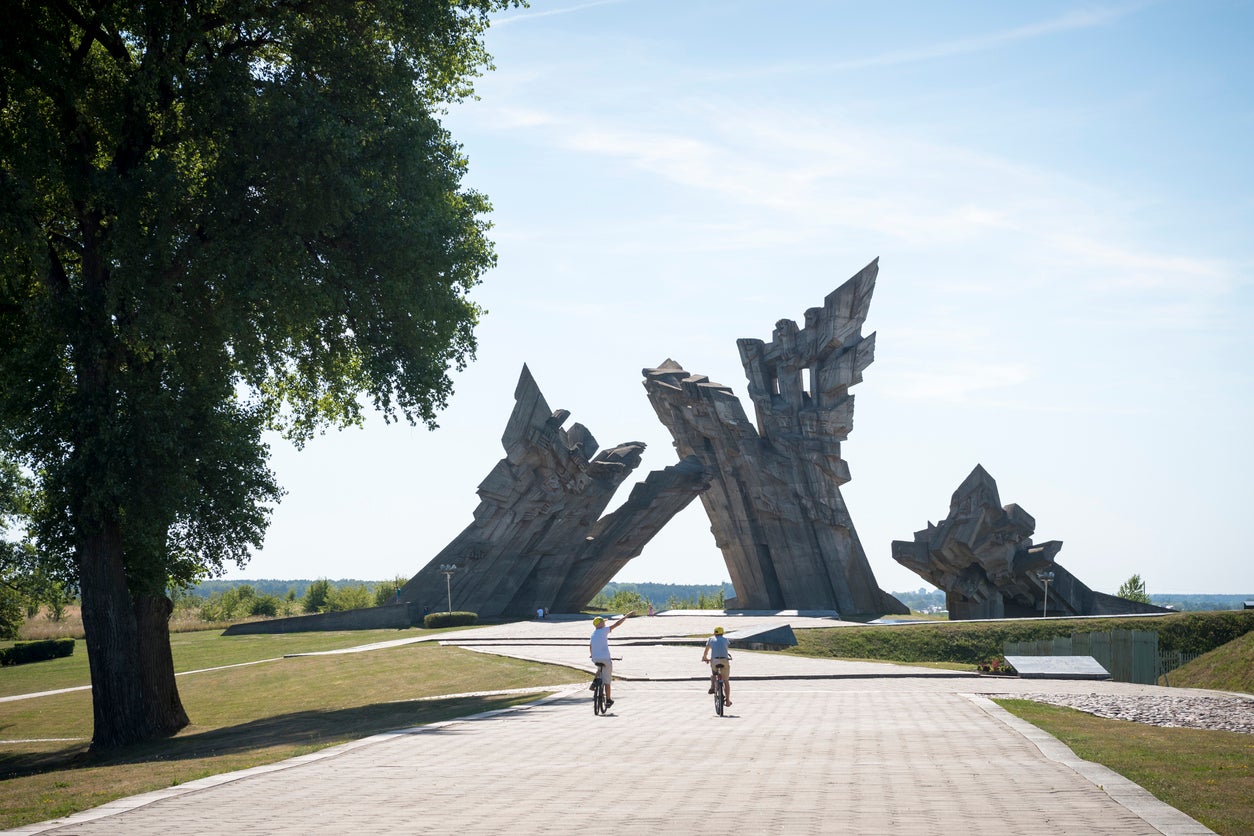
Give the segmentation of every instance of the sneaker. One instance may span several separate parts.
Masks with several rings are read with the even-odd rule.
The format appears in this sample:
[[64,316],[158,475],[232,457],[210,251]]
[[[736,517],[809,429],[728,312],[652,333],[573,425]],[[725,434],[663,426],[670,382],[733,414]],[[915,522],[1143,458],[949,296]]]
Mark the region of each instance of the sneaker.
[[614,700],[608,698],[605,702],[605,710],[609,710],[614,704]]
[[588,690],[593,691],[597,690],[596,689],[597,682],[595,680],[588,686]]
[[713,687],[710,687],[707,693],[712,695],[715,692]]

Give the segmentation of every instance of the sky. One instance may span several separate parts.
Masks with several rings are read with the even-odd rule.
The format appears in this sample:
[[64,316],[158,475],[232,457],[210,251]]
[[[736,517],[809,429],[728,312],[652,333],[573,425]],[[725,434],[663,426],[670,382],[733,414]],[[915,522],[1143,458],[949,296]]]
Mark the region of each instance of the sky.
[[[533,0],[531,7],[498,14],[485,40],[496,66],[444,120],[470,162],[464,185],[488,194],[498,263],[471,295],[484,309],[476,361],[454,377],[456,390],[435,431],[382,421],[316,438],[301,451],[273,438],[272,465],[286,491],[262,550],[227,578],[387,578],[412,576],[471,522],[478,485],[504,453],[499,444],[524,362],[553,409],[566,408],[606,447],[633,440],[647,444],[642,464],[609,506],[613,511],[637,481],[677,460],[671,439],[646,400],[640,371],[669,359],[732,388],[751,412],[735,340],[770,337],[777,319],[796,319],[876,257],[881,267],[863,334],[876,333],[876,359],[855,388],[854,429],[841,447],[853,479],[841,489],[879,585],[890,592],[932,587],[891,559],[890,544],[946,517],[952,493],[978,463],[996,479],[1002,504],[1018,504],[1036,519],[1035,541],[1062,540],[1057,561],[1093,589],[1111,593],[1136,572],[1155,593],[1254,593],[1247,524],[1254,472],[1254,50],[1254,3],[1217,0],[1114,3],[739,2],[735,0]],[[622,582],[717,583],[730,578],[696,500],[615,577]]]

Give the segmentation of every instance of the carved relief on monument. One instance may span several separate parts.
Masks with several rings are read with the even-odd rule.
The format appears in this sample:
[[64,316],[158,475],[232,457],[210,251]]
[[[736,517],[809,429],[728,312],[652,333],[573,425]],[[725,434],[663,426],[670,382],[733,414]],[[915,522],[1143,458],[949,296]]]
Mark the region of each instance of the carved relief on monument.
[[640,463],[645,444],[631,441],[597,453],[597,440],[581,423],[562,429],[570,414],[567,410],[550,411],[528,368],[524,365],[515,393],[516,403],[501,440],[506,453],[478,487],[480,501],[471,524],[402,588],[399,599],[433,611],[446,609],[451,595],[453,609],[477,612],[482,618],[534,615],[538,609],[578,611],[706,484],[700,462],[683,462],[654,474],[634,489],[624,507],[602,520],[600,516],[620,485]]
[[779,320],[769,344],[755,338],[737,341],[757,419],[756,428],[730,389],[684,369],[672,359],[643,372],[650,403],[673,437],[680,456],[698,458],[705,466],[712,486],[701,494],[717,544],[725,557],[740,609],[833,609],[848,617],[908,612],[900,602],[878,588],[838,486],[851,479],[839,445],[852,429],[853,398],[848,389],[859,381],[874,355],[874,335],[861,335],[879,266],[873,262],[826,297],[823,307],[806,311],[804,329],[791,320]]
[[995,480],[978,464],[951,497],[949,514],[942,522],[915,533],[913,541],[893,541],[892,557],[946,593],[950,620],[1057,615],[1091,615],[1166,612],[1163,608],[1133,602],[1091,590],[1055,561],[1063,543],[1056,540],[1034,545],[1031,538],[1036,526],[1034,518],[1016,504],[1001,506]]

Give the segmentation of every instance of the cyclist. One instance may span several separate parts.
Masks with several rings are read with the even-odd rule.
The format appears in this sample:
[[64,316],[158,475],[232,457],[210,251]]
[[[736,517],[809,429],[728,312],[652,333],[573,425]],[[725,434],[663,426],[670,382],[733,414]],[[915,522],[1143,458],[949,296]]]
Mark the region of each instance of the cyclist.
[[716,667],[722,666],[724,685],[725,705],[731,706],[730,683],[730,659],[729,644],[724,635],[724,627],[716,626],[711,637],[706,642],[703,654],[702,661],[710,664],[711,670],[709,694],[714,694]]
[[609,647],[609,633],[618,627],[628,618],[635,615],[634,610],[620,617],[614,624],[607,625],[605,618],[598,616],[593,619],[594,630],[590,638],[590,655],[593,663],[603,665],[600,674],[602,678],[606,700],[605,706],[607,710],[612,706],[614,701],[611,697],[612,663]]

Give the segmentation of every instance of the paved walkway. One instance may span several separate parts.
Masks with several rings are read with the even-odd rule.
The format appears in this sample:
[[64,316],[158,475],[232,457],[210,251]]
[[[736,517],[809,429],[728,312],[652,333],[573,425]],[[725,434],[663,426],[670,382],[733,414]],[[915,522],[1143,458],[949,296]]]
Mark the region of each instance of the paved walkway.
[[[530,706],[387,734],[266,767],[218,776],[10,832],[71,834],[398,833],[520,834],[573,832],[670,834],[712,829],[728,833],[977,834],[1187,834],[1211,832],[1108,770],[1079,760],[1057,741],[1007,714],[981,694],[1057,690],[1079,693],[1142,693],[1164,689],[1115,683],[993,679],[928,669],[810,659],[746,651],[733,654],[733,706],[723,718],[714,716],[692,635],[707,632],[713,621],[706,615],[633,619],[612,634],[616,663],[615,706],[607,717],[594,716],[587,690],[569,687]],[[453,633],[452,642],[484,651],[587,668],[587,622],[545,621]],[[832,621],[764,617],[760,623],[789,622],[798,630]],[[748,623],[720,617],[730,631]]]

